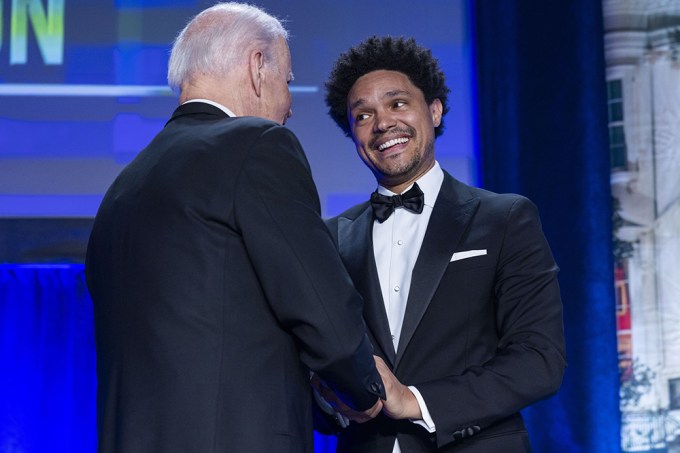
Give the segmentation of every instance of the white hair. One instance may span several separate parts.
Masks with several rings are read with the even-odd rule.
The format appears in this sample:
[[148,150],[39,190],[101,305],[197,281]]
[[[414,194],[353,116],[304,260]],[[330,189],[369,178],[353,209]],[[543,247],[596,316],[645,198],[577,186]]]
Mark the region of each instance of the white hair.
[[204,74],[220,77],[227,75],[233,68],[245,63],[249,50],[259,45],[267,57],[269,50],[279,38],[288,39],[288,32],[279,20],[255,6],[233,2],[224,2],[215,5],[201,12],[193,18],[179,34],[173,44],[168,65],[168,83],[173,90],[177,91],[196,74]]

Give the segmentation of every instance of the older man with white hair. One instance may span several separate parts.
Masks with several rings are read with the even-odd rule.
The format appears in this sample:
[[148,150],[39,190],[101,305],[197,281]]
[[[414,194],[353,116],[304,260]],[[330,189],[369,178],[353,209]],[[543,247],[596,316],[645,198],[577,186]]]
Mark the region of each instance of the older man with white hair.
[[222,2],[198,14],[177,37],[170,56],[168,80],[179,91],[181,104],[161,132],[116,179],[101,204],[89,242],[86,266],[88,286],[94,302],[97,356],[99,452],[313,452],[310,370],[324,378],[349,405],[371,417],[381,410],[384,392],[362,321],[362,301],[352,285],[320,215],[319,200],[303,150],[294,135],[282,125],[291,114],[291,99],[288,87],[292,74],[286,31],[278,20],[254,6]]

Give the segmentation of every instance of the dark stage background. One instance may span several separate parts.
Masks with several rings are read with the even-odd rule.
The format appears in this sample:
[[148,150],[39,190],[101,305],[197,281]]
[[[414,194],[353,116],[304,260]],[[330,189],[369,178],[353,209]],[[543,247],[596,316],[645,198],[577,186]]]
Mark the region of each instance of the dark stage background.
[[[521,193],[534,200],[541,210],[544,228],[561,270],[569,365],[562,390],[554,397],[524,411],[536,452],[620,452],[617,366],[611,247],[611,217],[601,2],[595,1],[546,2],[535,0],[517,2],[477,1],[371,2],[279,1],[254,2],[288,21],[295,74],[292,127],[307,150],[326,216],[364,199],[374,188],[373,178],[357,159],[351,144],[325,115],[321,86],[336,55],[371,34],[412,35],[439,56],[452,90],[452,110],[446,118],[448,131],[436,143],[439,162],[458,179],[496,191]],[[0,452],[93,452],[95,447],[94,395],[95,389],[92,314],[81,262],[91,219],[109,182],[164,123],[177,102],[164,87],[168,44],[190,16],[213,2],[177,0],[154,1],[33,0],[0,2],[0,247],[0,315]],[[33,7],[22,54],[22,30],[12,28],[10,18]],[[317,437],[317,451],[331,451],[334,439]],[[63,53],[59,56],[59,13],[63,20]]]

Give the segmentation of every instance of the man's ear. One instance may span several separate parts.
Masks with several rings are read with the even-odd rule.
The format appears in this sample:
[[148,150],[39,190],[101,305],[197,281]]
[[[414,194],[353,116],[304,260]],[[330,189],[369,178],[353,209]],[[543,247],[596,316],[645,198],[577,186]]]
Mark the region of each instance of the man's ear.
[[441,101],[436,97],[429,106],[435,128],[439,126],[441,123],[443,108]]
[[249,59],[249,66],[251,82],[257,96],[260,97],[261,95],[261,88],[263,80],[263,75],[264,55],[261,50],[255,50],[250,53]]

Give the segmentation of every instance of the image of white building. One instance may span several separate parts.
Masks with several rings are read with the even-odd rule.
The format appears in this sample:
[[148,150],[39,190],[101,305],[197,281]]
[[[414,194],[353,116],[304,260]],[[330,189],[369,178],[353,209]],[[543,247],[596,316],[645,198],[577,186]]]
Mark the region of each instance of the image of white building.
[[680,0],[603,0],[608,91],[612,195],[615,208],[614,235],[615,240],[619,361],[621,376],[622,445],[623,451],[657,451],[680,452]]

